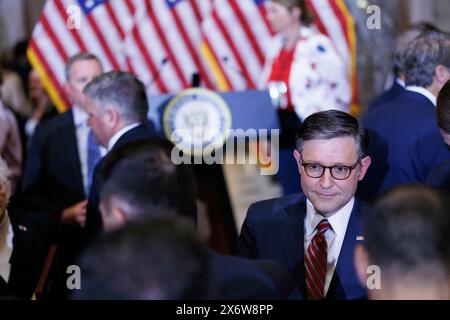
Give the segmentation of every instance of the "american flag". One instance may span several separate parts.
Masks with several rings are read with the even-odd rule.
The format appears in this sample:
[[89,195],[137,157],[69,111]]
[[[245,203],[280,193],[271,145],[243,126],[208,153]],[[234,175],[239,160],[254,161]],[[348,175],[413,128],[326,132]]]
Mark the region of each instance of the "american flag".
[[203,21],[202,28],[204,41],[203,46],[203,51],[216,75],[218,82],[218,87],[223,90],[240,90],[256,88],[264,65],[266,46],[273,35],[267,20],[264,5],[264,0],[215,0],[210,15]]
[[[168,93],[177,93],[191,86],[193,75],[199,74],[203,87],[215,90],[242,90],[256,88],[264,63],[265,47],[272,34],[265,15],[264,0],[47,0],[39,21],[34,28],[28,51],[30,62],[40,75],[46,88],[59,111],[65,111],[70,105],[64,93],[63,85],[65,81],[64,64],[69,57],[81,51],[89,51],[97,55],[103,63],[106,70],[125,70],[137,74],[146,85],[149,95]],[[343,55],[352,59],[349,41],[345,43],[341,39],[347,39],[350,25],[344,20],[337,19],[342,28],[327,27],[330,15],[317,14],[318,24],[335,41],[337,47],[341,46]],[[340,10],[345,7],[344,0],[309,0],[320,14],[326,9],[319,6],[319,2],[328,3],[328,8],[337,3]]]

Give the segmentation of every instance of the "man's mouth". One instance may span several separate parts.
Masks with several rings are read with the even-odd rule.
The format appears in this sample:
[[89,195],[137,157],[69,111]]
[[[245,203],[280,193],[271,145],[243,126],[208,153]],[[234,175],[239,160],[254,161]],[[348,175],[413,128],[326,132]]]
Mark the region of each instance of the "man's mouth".
[[319,197],[326,198],[331,198],[337,195],[333,193],[328,193],[318,192],[316,193]]

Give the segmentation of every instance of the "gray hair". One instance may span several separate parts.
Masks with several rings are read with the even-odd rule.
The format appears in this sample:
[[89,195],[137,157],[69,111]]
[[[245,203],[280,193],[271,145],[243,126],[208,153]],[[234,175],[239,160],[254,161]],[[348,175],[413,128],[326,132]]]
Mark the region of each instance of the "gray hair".
[[394,64],[396,75],[398,76],[405,73],[405,69],[404,65],[405,61],[409,42],[410,43],[415,39],[422,36],[431,39],[443,40],[450,39],[449,33],[442,31],[438,29],[434,26],[427,23],[420,23],[417,25],[413,26],[409,29],[400,35],[396,40],[394,58]]
[[5,160],[0,156],[0,188],[4,190],[9,190],[10,186],[11,183],[9,178],[11,173],[10,169],[9,169],[7,164]]
[[435,34],[432,36],[428,35],[420,36],[409,43],[405,52],[404,69],[407,86],[414,86],[427,87],[432,84],[435,71],[437,66],[440,65],[450,68],[450,42],[447,36],[443,35]]
[[329,110],[321,112],[315,113],[306,118],[297,130],[296,143],[297,152],[302,152],[304,142],[307,141],[319,139],[326,139],[324,140],[343,137],[353,137],[355,140],[359,158],[365,158],[369,143],[369,138],[366,128],[365,130],[358,120],[349,114],[338,110]]
[[70,76],[70,71],[73,64],[78,61],[92,60],[96,60],[102,68],[103,68],[102,64],[98,57],[95,55],[89,52],[81,52],[72,56],[66,61],[65,66],[65,72],[66,80],[68,80]]
[[83,90],[84,94],[94,100],[104,111],[106,106],[112,106],[119,113],[122,120],[129,123],[136,122],[145,122],[149,109],[147,97],[144,84],[134,75],[128,72],[116,71],[110,71],[94,78]]

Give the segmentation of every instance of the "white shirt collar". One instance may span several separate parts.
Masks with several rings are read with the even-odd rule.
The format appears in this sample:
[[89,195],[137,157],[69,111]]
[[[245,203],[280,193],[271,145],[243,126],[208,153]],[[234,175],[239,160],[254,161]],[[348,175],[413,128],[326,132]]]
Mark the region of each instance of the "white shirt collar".
[[333,231],[337,234],[345,234],[350,216],[354,206],[355,199],[353,196],[352,199],[343,207],[333,215],[331,217],[327,218],[318,213],[311,202],[307,199],[307,205],[306,209],[307,213],[305,221],[305,236],[308,237],[315,231],[318,225],[323,219],[327,219],[330,224]]
[[405,81],[399,78],[396,78],[395,81],[396,83],[404,88],[406,87],[406,85]]
[[430,100],[433,104],[435,107],[437,103],[437,98],[428,90],[422,87],[416,86],[408,86],[407,85],[406,90],[418,93],[424,96]]
[[74,120],[75,127],[77,127],[87,125],[88,116],[87,112],[86,112],[80,108],[75,106],[73,106],[72,109]]
[[110,151],[120,138],[127,132],[131,130],[140,125],[140,123],[134,123],[125,127],[112,136],[108,143],[107,147],[108,151]]

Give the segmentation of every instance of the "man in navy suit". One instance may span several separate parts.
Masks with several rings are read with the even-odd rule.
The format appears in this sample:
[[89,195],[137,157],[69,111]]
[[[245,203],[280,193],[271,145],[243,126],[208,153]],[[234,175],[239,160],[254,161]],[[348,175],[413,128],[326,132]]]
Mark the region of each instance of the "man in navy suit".
[[[450,79],[444,86],[438,95],[436,111],[438,127],[446,145],[450,148]],[[433,168],[430,172],[428,176],[428,184],[431,186],[436,187],[450,193],[450,158],[444,162]]]
[[353,264],[353,254],[356,243],[363,240],[361,221],[366,204],[354,196],[358,183],[364,176],[371,163],[370,157],[366,156],[369,136],[354,117],[341,111],[331,110],[314,114],[304,120],[297,132],[296,149],[293,153],[298,164],[302,189],[304,193],[260,202],[252,205],[249,209],[239,238],[237,252],[244,257],[276,260],[287,267],[295,279],[298,287],[308,299],[361,299],[366,297],[365,289],[359,285]]
[[[171,213],[179,216],[183,216],[195,224],[197,218],[196,199],[196,185],[192,168],[185,164],[175,165],[171,159],[172,146],[168,142],[157,140],[147,140],[145,141],[134,141],[116,148],[106,156],[103,163],[102,176],[103,185],[100,194],[101,202],[100,206],[105,231],[109,232],[123,227],[126,223],[136,220],[144,221],[160,214],[167,215]],[[211,270],[210,277],[210,284],[212,292],[211,298],[230,299],[282,299],[291,297],[301,298],[299,292],[295,289],[295,285],[288,272],[284,267],[273,261],[255,261],[238,257],[223,256],[210,249],[206,249]],[[92,288],[91,292],[76,292],[77,296],[87,298],[94,293],[103,299],[101,289]],[[98,278],[107,279],[99,272]],[[124,287],[124,292],[130,289]]]
[[[113,150],[118,147],[133,141],[147,139],[155,136],[155,131],[152,123],[148,121],[147,116],[149,109],[145,86],[136,76],[130,73],[118,71],[112,71],[103,74],[97,77],[87,85],[83,92],[86,96],[86,107],[89,117],[88,123],[99,143],[103,146],[107,148],[108,152]],[[99,209],[99,191],[101,187],[101,183],[100,174],[103,163],[102,159],[95,168],[93,176],[93,180],[89,195],[88,205],[86,218],[85,235],[87,241],[90,241],[102,228],[102,221]]]
[[405,59],[406,90],[395,99],[366,114],[362,121],[370,133],[370,142],[368,154],[372,157],[374,164],[369,170],[366,178],[360,186],[359,194],[366,200],[372,200],[380,193],[396,185],[411,183],[426,183],[428,173],[433,167],[449,158],[450,154],[441,137],[436,122],[435,108],[437,95],[446,82],[450,79],[450,43],[448,37],[444,35],[429,34],[417,38],[408,44]]
[[427,23],[419,23],[400,35],[396,41],[396,46],[394,56],[394,68],[393,73],[394,77],[394,81],[390,89],[384,92],[379,96],[373,100],[369,106],[368,110],[373,110],[394,99],[405,90],[405,75],[404,64],[407,51],[409,41],[410,42],[420,35],[435,34],[443,33],[434,26]]
[[[72,109],[38,126],[31,142],[23,173],[21,186],[18,197],[13,202],[12,222],[15,234],[12,258],[11,285],[20,297],[28,298],[34,290],[51,242],[58,242],[57,262],[61,267],[59,273],[66,276],[66,266],[73,264],[83,238],[82,229],[85,223],[86,208],[90,175],[88,167],[88,138],[90,130],[87,124],[87,114],[85,110],[83,89],[92,79],[102,73],[101,61],[91,53],[83,52],[70,57],[65,65],[66,79],[64,89],[72,104]],[[66,280],[62,278],[61,282],[64,289]],[[102,150],[94,144],[100,154]]]
[[405,83],[403,78],[397,74],[392,85],[388,90],[384,92],[370,103],[368,110],[372,110],[376,109],[380,106],[394,99],[405,90]]

